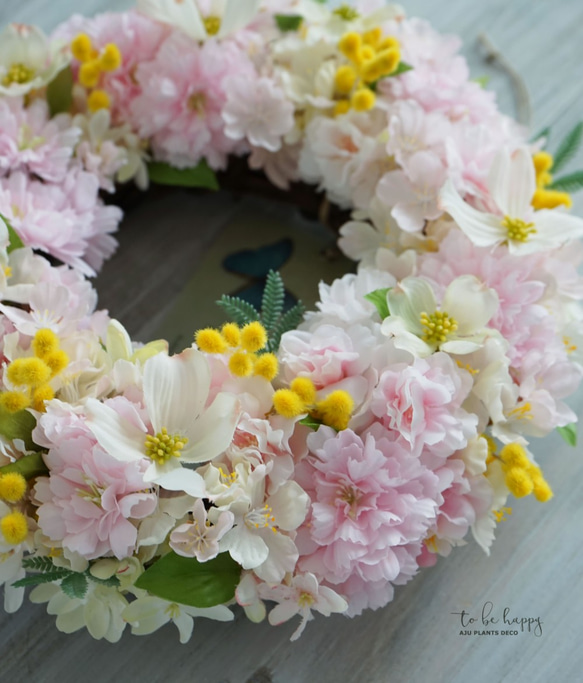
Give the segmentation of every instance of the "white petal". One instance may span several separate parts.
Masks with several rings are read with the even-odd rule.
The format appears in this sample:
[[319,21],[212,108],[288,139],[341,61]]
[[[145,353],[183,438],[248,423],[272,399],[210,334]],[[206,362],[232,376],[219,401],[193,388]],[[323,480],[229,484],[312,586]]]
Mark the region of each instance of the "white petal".
[[220,38],[225,36],[247,26],[252,20],[256,14],[260,4],[260,0],[227,0],[219,32],[217,37]]
[[181,459],[185,462],[196,463],[209,461],[221,454],[231,443],[234,431],[239,418],[239,405],[235,395],[227,393],[219,393],[209,408],[195,421],[186,429],[185,433],[189,440],[181,455]]
[[110,320],[107,330],[106,345],[108,353],[114,362],[119,359],[128,360],[131,358],[133,351],[130,337],[124,327],[116,320]]
[[189,615],[183,612],[182,612],[173,619],[174,624],[175,624],[179,631],[180,637],[180,643],[183,644],[187,643],[190,639],[192,635],[194,624],[193,618]]
[[496,156],[490,170],[488,185],[493,199],[504,215],[514,218],[522,218],[529,209],[536,187],[535,172],[531,154],[525,146],[516,150],[511,155],[507,149],[501,150]]
[[457,335],[462,336],[470,334],[483,328],[498,310],[499,303],[498,294],[473,275],[465,275],[454,279],[446,289],[441,308],[458,322]]
[[382,334],[393,338],[393,342],[396,348],[407,351],[416,357],[421,358],[429,356],[434,352],[435,348],[429,345],[418,336],[408,331],[402,319],[397,317],[390,316],[384,320],[381,326],[381,330]]
[[86,420],[87,425],[94,435],[102,448],[113,457],[120,461],[129,462],[139,460],[145,457],[145,433],[123,418],[111,408],[93,398],[89,398],[85,404]]
[[206,493],[206,488],[203,478],[197,472],[179,466],[155,478],[154,482],[166,490],[177,491],[182,491],[193,497],[204,497]]
[[157,354],[146,362],[144,368],[144,399],[155,433],[165,427],[170,434],[181,433],[199,416],[208,397],[210,382],[210,369],[205,357],[196,349],[190,348],[177,355],[169,357],[164,354]]
[[440,345],[440,350],[451,354],[464,355],[478,350],[483,346],[483,342],[479,343],[465,339],[453,339],[455,340],[448,341]]
[[425,279],[414,277],[408,277],[387,292],[387,299],[390,315],[402,318],[408,330],[416,334],[422,334],[423,330],[420,320],[420,315],[423,311],[431,315],[436,309],[435,295],[431,286]]
[[465,202],[457,192],[452,182],[448,179],[440,194],[439,205],[443,210],[448,212],[462,230],[476,246],[491,246],[506,239],[507,231],[502,225],[501,218],[490,214],[478,211]]
[[197,4],[192,0],[187,0],[183,2],[176,2],[176,0],[137,0],[137,10],[163,23],[172,25],[182,30],[195,40],[200,41],[205,39],[207,34],[201,19]]
[[274,495],[269,497],[268,504],[272,509],[275,517],[277,526],[286,531],[290,531],[299,527],[305,519],[310,501],[309,497],[305,491],[294,481],[288,481],[280,487]]
[[268,548],[264,541],[256,534],[253,534],[247,527],[243,523],[229,531],[223,538],[221,542],[221,550],[228,551],[233,559],[241,565],[245,569],[253,569],[264,563],[269,554]]
[[577,239],[583,236],[583,221],[581,218],[556,210],[543,209],[535,213],[534,217],[537,233],[533,236],[532,241],[538,241],[540,238],[552,242],[553,246],[558,246],[569,240]]
[[297,603],[290,600],[287,600],[275,606],[269,613],[268,620],[270,624],[275,626],[287,621],[300,611],[300,607]]

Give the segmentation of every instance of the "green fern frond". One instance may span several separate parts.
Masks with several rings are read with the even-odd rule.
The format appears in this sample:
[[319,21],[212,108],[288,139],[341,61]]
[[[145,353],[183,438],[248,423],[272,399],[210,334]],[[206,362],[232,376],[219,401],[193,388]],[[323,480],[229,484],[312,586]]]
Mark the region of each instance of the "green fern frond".
[[555,173],[562,169],[576,153],[580,147],[583,137],[583,122],[580,122],[568,133],[562,141],[554,157],[552,172]]
[[268,350],[271,352],[276,352],[278,351],[282,335],[286,332],[297,328],[301,321],[305,312],[305,308],[300,300],[296,305],[284,314],[283,314],[274,327],[269,337]]
[[61,582],[60,586],[63,593],[72,599],[82,599],[86,596],[88,589],[88,583],[86,573],[70,572]]
[[39,556],[35,557],[27,557],[22,560],[22,565],[25,569],[29,569],[40,572],[47,572],[55,570],[55,566],[51,558],[44,556]]
[[72,573],[68,570],[64,569],[55,569],[54,571],[31,575],[30,575],[11,584],[15,587],[20,587],[33,586],[56,581],[62,580],[68,577]]
[[548,189],[562,191],[570,193],[573,193],[583,189],[583,169],[561,177],[554,180],[548,187]]
[[283,312],[285,296],[285,288],[281,275],[277,272],[270,270],[267,277],[262,299],[261,318],[261,322],[269,334],[273,329]]
[[245,325],[256,320],[260,319],[259,313],[252,304],[236,297],[232,297],[224,294],[217,303],[233,321],[240,325]]

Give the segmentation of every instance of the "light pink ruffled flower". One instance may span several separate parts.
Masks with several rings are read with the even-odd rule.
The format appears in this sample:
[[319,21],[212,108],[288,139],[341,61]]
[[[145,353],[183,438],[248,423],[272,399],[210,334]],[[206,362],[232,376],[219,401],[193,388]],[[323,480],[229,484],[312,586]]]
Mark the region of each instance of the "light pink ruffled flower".
[[142,136],[152,138],[152,146],[156,157],[180,168],[195,166],[203,156],[214,169],[225,167],[227,155],[237,149],[238,143],[226,136],[222,113],[227,97],[224,81],[228,75],[244,80],[256,78],[254,68],[246,55],[232,42],[224,41],[219,44],[212,39],[199,46],[181,32],[175,31],[165,40],[153,61],[140,64],[135,75],[142,89],[142,94],[132,103],[132,114]]
[[332,201],[342,207],[367,208],[374,195],[379,178],[394,165],[387,155],[382,136],[387,127],[386,113],[377,110],[369,113],[354,113],[334,119],[323,117],[316,117],[309,124],[306,130],[306,143],[303,147],[300,159],[300,174],[305,181],[313,183],[320,182]]
[[417,359],[410,365],[396,365],[384,370],[373,394],[371,409],[386,428],[392,430],[406,441],[414,455],[419,456],[423,449],[429,449],[433,454],[445,457],[466,446],[468,439],[476,433],[477,417],[460,408],[472,385],[471,376],[465,371],[459,369],[448,354],[439,352],[423,359]]
[[22,170],[50,182],[61,182],[65,178],[75,146],[81,132],[79,128],[71,125],[71,118],[67,115],[61,115],[49,120],[48,104],[43,99],[34,99],[29,107],[25,107],[22,98],[5,98],[0,101],[0,176]]
[[349,429],[336,434],[332,429],[323,427],[309,437],[308,442],[313,457],[307,457],[297,468],[298,480],[313,500],[305,527],[296,540],[300,551],[299,568],[310,571],[334,584],[345,584],[342,591],[348,596],[351,614],[361,609],[362,605],[353,606],[347,582],[355,576],[358,583],[384,584],[403,579],[402,572],[412,576],[416,567],[415,558],[421,549],[421,542],[427,530],[434,522],[438,504],[438,478],[392,438],[378,423],[360,437]]
[[285,377],[289,381],[298,376],[308,376],[313,382],[318,390],[352,376],[360,376],[370,364],[371,353],[378,343],[376,338],[367,327],[359,325],[352,326],[345,330],[330,324],[323,324],[311,332],[296,330],[290,331],[282,336],[279,354]]
[[251,145],[275,152],[281,149],[283,136],[294,127],[294,108],[290,101],[286,99],[283,90],[271,79],[264,77],[244,80],[239,75],[225,77],[223,85],[226,93],[226,102],[221,114],[226,124],[225,135],[234,140],[247,140]]
[[137,537],[137,526],[131,521],[142,519],[152,514],[157,506],[157,495],[149,492],[142,476],[146,468],[142,463],[123,463],[113,458],[103,451],[81,418],[61,404],[41,417],[35,433],[49,450],[43,457],[50,471],[49,477],[38,478],[35,488],[35,495],[40,504],[38,511],[39,526],[46,536],[88,559],[112,555],[120,560],[133,554]]
[[8,219],[25,245],[48,253],[86,275],[94,275],[100,268],[104,260],[114,252],[118,242],[110,234],[116,231],[122,215],[120,208],[103,205],[99,197],[99,181],[94,175],[77,170],[68,174],[63,185],[51,185],[32,180],[22,173],[18,172],[5,179],[0,179],[0,213]]

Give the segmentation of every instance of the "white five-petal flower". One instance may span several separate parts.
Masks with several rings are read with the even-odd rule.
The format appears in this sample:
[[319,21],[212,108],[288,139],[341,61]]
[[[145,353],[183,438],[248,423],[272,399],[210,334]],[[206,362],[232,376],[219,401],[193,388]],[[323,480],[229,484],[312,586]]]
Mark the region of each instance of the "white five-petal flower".
[[238,402],[233,394],[219,393],[209,407],[205,408],[208,400],[211,377],[208,362],[198,350],[191,348],[171,357],[161,353],[145,362],[143,376],[144,404],[153,429],[149,432],[122,416],[110,406],[93,399],[88,399],[86,405],[87,424],[103,449],[119,460],[128,462],[147,458],[151,462],[143,477],[145,481],[157,484],[168,490],[183,491],[195,497],[204,497],[205,489],[203,478],[196,472],[182,467],[181,463],[200,463],[210,461],[224,451],[230,444],[239,415]]
[[441,307],[438,308],[432,287],[426,280],[416,277],[406,277],[395,287],[390,289],[386,295],[390,314],[383,322],[381,329],[382,333],[393,338],[396,347],[410,352],[417,357],[425,357],[438,350],[456,354],[466,354],[475,351],[482,346],[486,338],[497,334],[495,330],[484,328],[498,308],[499,302],[496,292],[485,285],[477,278],[471,275],[464,275],[452,281],[445,291]]
[[160,22],[169,24],[182,30],[195,40],[202,41],[214,36],[221,38],[243,28],[249,24],[257,12],[260,4],[260,0],[211,0],[207,4],[208,12],[202,12],[198,0],[137,0],[137,9],[141,12]]
[[557,209],[535,211],[532,205],[532,199],[536,189],[535,171],[531,153],[524,146],[511,153],[506,149],[501,150],[495,158],[489,174],[488,187],[492,199],[500,213],[496,214],[478,211],[463,200],[449,179],[445,184],[440,195],[440,207],[449,213],[463,231],[476,246],[485,247],[505,243],[511,253],[526,254],[559,247],[567,241],[583,236],[583,220]]

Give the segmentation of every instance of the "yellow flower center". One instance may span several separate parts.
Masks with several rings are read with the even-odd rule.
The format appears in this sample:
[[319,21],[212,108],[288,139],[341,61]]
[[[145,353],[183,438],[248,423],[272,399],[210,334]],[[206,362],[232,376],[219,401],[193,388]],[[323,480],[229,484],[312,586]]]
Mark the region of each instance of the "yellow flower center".
[[177,435],[169,435],[166,428],[162,428],[162,430],[155,435],[147,435],[145,441],[145,447],[146,455],[160,465],[164,464],[173,457],[180,457],[181,451],[188,442],[188,438]]
[[508,232],[508,239],[521,242],[527,242],[531,235],[536,233],[537,231],[533,223],[527,223],[523,220],[518,218],[512,218],[505,216],[502,222],[502,226],[506,228]]
[[360,492],[352,486],[346,484],[336,491],[337,499],[345,503],[350,507],[350,510],[347,515],[353,519],[356,519],[358,505],[360,498],[359,494]]
[[513,417],[519,420],[532,420],[533,418],[531,411],[532,407],[530,402],[526,402],[511,410],[508,414],[509,417]]
[[302,592],[299,597],[298,603],[301,608],[308,608],[312,606],[315,602],[314,597],[310,593],[306,592]]
[[563,341],[567,353],[570,354],[576,351],[577,349],[577,345],[573,344],[570,338],[566,336],[563,337]]
[[28,83],[34,78],[36,74],[35,70],[22,63],[13,63],[10,67],[2,80],[2,85],[9,86],[14,83],[21,84]]
[[420,322],[424,329],[423,336],[423,340],[429,344],[434,344],[438,345],[445,342],[451,334],[455,333],[458,328],[458,324],[456,320],[443,311],[436,311],[430,315],[423,311],[420,316]]
[[165,612],[171,619],[175,619],[179,617],[181,611],[179,605],[176,603],[172,603],[166,607]]
[[198,92],[191,95],[188,100],[188,106],[192,111],[196,111],[200,116],[204,116],[205,112],[205,108],[206,100],[205,94],[201,92]]
[[252,510],[245,515],[245,522],[248,527],[253,528],[267,528],[272,529],[273,533],[277,533],[277,528],[275,523],[275,519],[272,508],[266,504],[261,508],[257,510]]
[[203,21],[204,25],[206,31],[209,36],[213,36],[217,34],[221,27],[221,21],[220,17],[211,15],[206,17]]

